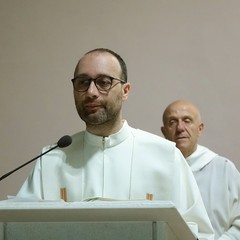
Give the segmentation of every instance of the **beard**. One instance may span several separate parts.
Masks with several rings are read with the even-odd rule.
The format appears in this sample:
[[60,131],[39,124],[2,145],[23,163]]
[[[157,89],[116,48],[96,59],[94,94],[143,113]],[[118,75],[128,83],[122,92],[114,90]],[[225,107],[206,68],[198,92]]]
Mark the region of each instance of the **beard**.
[[84,110],[78,111],[78,113],[81,119],[88,125],[98,125],[102,124],[106,122],[110,119],[111,119],[113,114],[112,113],[111,111],[106,111],[106,109],[101,109],[95,112],[91,112]]
[[[112,92],[107,94],[96,96],[89,96],[86,94],[79,95],[79,94],[75,92],[74,96],[75,104],[77,111],[80,117],[85,123],[88,126],[99,127],[97,126],[103,125],[107,126],[109,124],[114,125],[117,119],[121,115],[121,111],[123,100],[123,94],[122,90],[120,91]],[[92,105],[93,107],[90,106]]]
[[76,104],[77,111],[80,117],[86,124],[87,125],[95,125],[95,126],[104,124],[108,122],[114,121],[119,115],[121,110],[122,103],[119,98],[117,101],[112,104],[104,105],[102,105],[102,107],[96,110],[92,111],[88,110],[85,108],[84,108],[83,104],[79,105]]

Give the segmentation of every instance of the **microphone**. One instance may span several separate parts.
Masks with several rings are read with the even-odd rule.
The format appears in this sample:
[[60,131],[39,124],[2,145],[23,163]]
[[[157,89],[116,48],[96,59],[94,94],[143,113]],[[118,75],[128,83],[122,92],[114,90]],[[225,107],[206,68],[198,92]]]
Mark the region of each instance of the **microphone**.
[[61,137],[56,144],[56,145],[51,148],[43,153],[34,158],[27,162],[23,164],[11,171],[7,173],[0,177],[0,181],[1,181],[16,171],[20,169],[30,163],[42,156],[46,154],[54,149],[58,147],[60,148],[64,148],[70,145],[71,145],[72,141],[72,138],[70,136],[66,135],[62,137]]

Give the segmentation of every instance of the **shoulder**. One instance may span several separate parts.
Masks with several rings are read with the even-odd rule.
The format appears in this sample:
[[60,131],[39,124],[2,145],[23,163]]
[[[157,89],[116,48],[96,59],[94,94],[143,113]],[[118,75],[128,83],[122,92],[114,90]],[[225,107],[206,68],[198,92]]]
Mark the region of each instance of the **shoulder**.
[[[71,151],[81,144],[83,141],[84,131],[83,131],[76,133],[72,135],[71,134],[72,142],[68,147],[64,148],[57,148],[57,149],[62,151],[64,152]],[[55,144],[51,144],[53,145],[48,145],[44,147],[43,146],[42,152],[43,152],[47,151],[57,145]]]
[[232,169],[232,167],[236,168],[235,167],[234,163],[227,158],[220,155],[215,156],[212,160],[212,161],[215,165],[220,166],[231,167]]
[[132,128],[133,135],[138,139],[146,142],[152,142],[158,144],[163,144],[171,146],[175,146],[175,143],[164,138],[155,134],[139,129],[136,129]]
[[78,132],[74,134],[70,137],[72,137],[72,144],[68,147],[64,149],[64,151],[69,152],[69,151],[71,152],[75,150],[78,150],[83,144],[84,135],[85,131],[80,131],[82,132]]
[[136,129],[132,128],[132,133],[134,137],[137,144],[145,147],[151,149],[158,149],[162,151],[170,151],[173,153],[177,150],[175,143],[164,138],[155,134],[139,129]]
[[75,144],[80,142],[84,140],[83,139],[85,131],[80,131],[82,132],[78,132],[74,134],[70,137],[72,137],[72,144]]
[[235,165],[232,161],[225,157],[219,155],[215,156],[212,160],[212,165],[213,163],[216,167],[220,167],[228,169],[234,171],[238,171]]
[[180,150],[176,147],[175,143],[155,134],[139,129],[132,128],[132,133],[135,139],[135,149],[142,155],[144,160],[146,160],[146,156],[148,156],[148,161],[153,161],[158,162],[156,166],[160,166],[165,169],[171,169],[172,174],[174,171],[175,176],[183,174],[189,175],[188,174],[192,175],[191,171]]

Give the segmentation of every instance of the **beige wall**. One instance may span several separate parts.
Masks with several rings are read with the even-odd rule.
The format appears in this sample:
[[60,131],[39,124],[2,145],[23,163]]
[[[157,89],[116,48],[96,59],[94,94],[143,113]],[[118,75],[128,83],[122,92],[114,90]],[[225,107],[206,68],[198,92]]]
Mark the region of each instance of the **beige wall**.
[[[239,140],[240,129],[239,118],[240,53],[240,32],[239,28],[240,16],[240,0],[158,0],[154,1],[126,0],[121,1],[105,0],[40,0],[0,0],[0,107],[1,111],[0,124],[0,176],[37,155],[43,146],[54,142],[63,135],[70,134],[85,128],[75,111],[70,80],[77,61],[82,54],[91,49],[98,47],[108,47],[118,52],[127,61],[129,72],[129,79],[132,84],[132,91],[130,97],[124,107],[124,114],[130,125],[155,133],[160,135],[161,114],[167,104],[178,98],[185,98],[194,102],[200,107],[206,126],[205,132],[201,139],[201,143],[232,160],[240,170],[239,158],[240,153]],[[0,199],[5,199],[7,195],[15,195],[33,166],[32,164],[15,173],[0,183]]]

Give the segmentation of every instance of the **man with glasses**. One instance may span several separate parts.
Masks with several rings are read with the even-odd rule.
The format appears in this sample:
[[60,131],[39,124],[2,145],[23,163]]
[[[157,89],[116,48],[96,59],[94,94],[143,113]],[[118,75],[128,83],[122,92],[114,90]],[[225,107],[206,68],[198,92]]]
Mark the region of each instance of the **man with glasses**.
[[18,194],[19,197],[35,196],[40,199],[49,200],[55,200],[60,198],[59,190],[66,188],[67,201],[79,201],[103,198],[118,200],[165,200],[173,202],[186,221],[197,222],[200,236],[204,235],[208,239],[212,239],[213,231],[194,178],[180,151],[170,142],[163,138],[129,126],[127,121],[123,119],[121,110],[123,102],[127,100],[130,90],[130,84],[127,80],[127,70],[125,62],[118,54],[108,49],[94,49],[83,56],[79,61],[76,67],[73,80],[72,79],[76,109],[80,117],[86,124],[86,130],[79,132],[72,136],[73,142],[68,148],[55,150],[39,159],[32,173],[22,187]]

